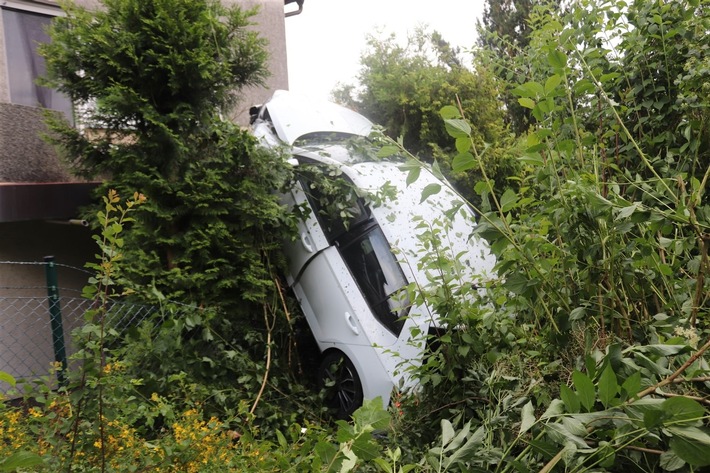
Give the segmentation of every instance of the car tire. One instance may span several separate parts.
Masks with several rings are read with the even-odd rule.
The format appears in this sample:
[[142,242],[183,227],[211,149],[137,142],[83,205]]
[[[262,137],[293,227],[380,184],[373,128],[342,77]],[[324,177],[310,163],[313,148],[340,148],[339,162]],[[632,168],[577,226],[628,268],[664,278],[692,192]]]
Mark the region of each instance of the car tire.
[[318,377],[325,404],[337,419],[349,419],[355,411],[362,405],[364,396],[360,378],[353,364],[341,351],[330,351],[324,356],[319,368]]

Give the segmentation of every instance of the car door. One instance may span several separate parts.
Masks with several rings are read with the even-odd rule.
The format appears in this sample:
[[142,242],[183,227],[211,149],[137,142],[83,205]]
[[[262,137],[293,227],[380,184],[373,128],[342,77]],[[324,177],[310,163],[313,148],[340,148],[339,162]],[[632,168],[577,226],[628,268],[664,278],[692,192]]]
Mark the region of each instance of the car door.
[[314,198],[307,193],[313,193],[310,182],[304,179],[297,182],[290,192],[290,205],[298,208],[301,213],[301,218],[298,224],[298,235],[294,240],[286,243],[286,252],[289,268],[288,283],[292,288],[303,310],[315,338],[322,349],[333,344],[371,344],[358,320],[367,307],[342,258],[332,237],[333,229],[332,224],[324,224],[324,216],[319,217],[319,209],[313,206]]
[[382,231],[362,199],[353,193],[347,199],[347,183],[343,199],[332,193],[341,187],[328,182],[322,184],[331,191],[328,195],[313,182],[304,177],[292,191],[294,204],[308,209],[299,226],[299,236],[289,249],[292,279],[291,283],[307,316],[317,340],[325,342],[337,342],[389,346],[396,341],[404,325],[403,317],[410,310],[406,291],[407,281]]

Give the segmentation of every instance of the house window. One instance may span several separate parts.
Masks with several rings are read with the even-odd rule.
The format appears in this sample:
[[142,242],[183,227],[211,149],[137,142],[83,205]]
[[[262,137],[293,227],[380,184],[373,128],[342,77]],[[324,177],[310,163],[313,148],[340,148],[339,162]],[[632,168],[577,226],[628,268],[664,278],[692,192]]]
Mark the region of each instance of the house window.
[[47,15],[18,9],[2,8],[0,12],[2,16],[7,64],[8,81],[11,103],[32,106],[38,106],[62,112],[70,121],[72,117],[72,105],[68,97],[55,90],[38,85],[36,79],[46,74],[45,59],[37,53],[38,45],[49,41],[47,30],[52,17]]

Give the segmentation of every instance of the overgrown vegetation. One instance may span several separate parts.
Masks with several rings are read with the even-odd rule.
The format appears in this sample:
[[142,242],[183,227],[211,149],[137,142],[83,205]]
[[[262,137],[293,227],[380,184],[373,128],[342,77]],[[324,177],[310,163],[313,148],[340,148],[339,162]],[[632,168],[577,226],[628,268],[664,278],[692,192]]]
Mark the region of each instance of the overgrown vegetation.
[[459,50],[450,46],[438,32],[419,29],[408,39],[406,46],[402,46],[394,35],[384,38],[368,36],[367,48],[362,57],[358,88],[354,84],[340,86],[333,94],[335,100],[349,106],[383,126],[387,135],[401,142],[407,150],[420,155],[429,163],[436,162],[466,198],[477,203],[478,197],[473,190],[475,183],[484,177],[477,170],[471,169],[466,172],[452,170],[451,159],[455,154],[455,149],[439,115],[439,110],[444,106],[454,103],[457,96],[468,120],[474,125],[472,136],[477,146],[483,147],[485,143],[497,143],[501,145],[490,149],[483,158],[490,179],[494,181],[496,187],[504,185],[507,176],[519,174],[519,166],[510,150],[516,146],[504,127],[505,116],[498,98],[501,92],[489,64],[477,60],[473,69],[466,66],[464,56]]
[[[422,234],[422,253],[435,275],[419,294],[451,328],[437,338],[438,347],[414,373],[421,380],[419,392],[398,394],[386,413],[373,401],[356,413],[352,423],[323,421],[316,396],[274,366],[285,367],[284,356],[274,356],[270,367],[261,360],[278,347],[287,354],[288,338],[272,328],[276,319],[287,327],[288,307],[271,288],[264,232],[277,236],[284,220],[264,190],[265,214],[246,212],[247,241],[227,239],[201,246],[162,222],[171,206],[160,204],[160,188],[179,200],[192,229],[220,227],[245,195],[239,190],[217,191],[220,212],[208,213],[208,196],[186,192],[187,178],[162,180],[136,170],[135,181],[118,179],[123,194],[142,191],[126,203],[108,193],[97,219],[101,224],[100,257],[87,294],[98,302],[83,331],[82,369],[72,374],[68,387],[55,392],[39,387],[20,408],[4,404],[0,410],[0,471],[264,471],[581,471],[700,472],[710,466],[709,280],[710,204],[706,190],[710,172],[708,108],[710,10],[704,2],[676,0],[632,3],[579,1],[562,13],[555,5],[533,7],[528,16],[530,31],[514,56],[477,54],[478,71],[515,71],[470,79],[484,81],[501,94],[511,93],[532,119],[511,138],[497,117],[498,138],[489,138],[462,99],[440,97],[440,148],[453,173],[473,175],[480,233],[498,258],[498,279],[477,290],[481,298],[463,297],[473,290],[454,278],[435,230]],[[186,137],[202,136],[175,149],[208,151],[202,178],[212,186],[280,185],[289,175],[240,132],[223,134],[228,126],[207,112],[197,128],[173,129],[163,122],[153,130],[171,146]],[[160,302],[164,324],[139,327],[121,342],[100,320],[103,303],[128,288],[144,295],[146,286]],[[140,113],[97,140],[64,131],[71,152],[132,163],[134,156],[157,157],[141,147]],[[228,277],[237,277],[227,255],[232,246],[253,252],[240,271],[256,266],[255,281],[230,280],[237,294],[206,287],[218,277],[199,265],[217,261]],[[497,174],[496,156],[516,156],[516,174]],[[195,269],[182,258],[179,242],[198,246]],[[257,319],[267,329],[243,333],[228,327]],[[191,176],[200,162],[186,159],[173,176]],[[230,167],[260,171],[232,182]],[[411,154],[405,168],[413,173],[426,162]],[[148,232],[165,229],[170,237],[150,239]],[[412,63],[434,75],[421,56]],[[379,64],[383,77],[396,62]],[[185,306],[167,302],[166,295],[186,301]],[[174,249],[173,258],[158,258],[166,248]],[[437,148],[419,142],[418,153]],[[170,260],[176,268],[150,264]],[[397,48],[386,41],[381,47],[392,52]],[[140,284],[128,284],[134,270]],[[113,94],[97,102],[115,103]],[[160,122],[151,114],[148,129]],[[97,90],[74,98],[88,100]]]
[[[266,360],[277,340],[286,347],[290,329],[276,275],[281,258],[279,243],[291,233],[293,218],[280,207],[276,192],[292,178],[290,169],[282,158],[257,146],[255,138],[227,118],[244,87],[259,85],[267,75],[265,42],[249,27],[254,10],[244,11],[236,5],[228,8],[213,0],[107,0],[100,11],[88,11],[71,3],[65,6],[68,16],[57,18],[51,30],[52,43],[43,48],[48,64],[48,83],[67,94],[77,106],[77,126],[54,120],[50,121],[55,141],[79,176],[104,179],[99,196],[114,188],[120,196],[139,191],[148,198],[121,239],[122,262],[111,277],[146,303],[158,305],[165,320],[158,333],[133,332],[124,353],[134,377],[142,379],[142,393],[182,398],[185,388],[220,414],[234,411],[245,393],[255,398],[267,373],[287,360],[286,356]],[[277,388],[289,393],[287,378]]]

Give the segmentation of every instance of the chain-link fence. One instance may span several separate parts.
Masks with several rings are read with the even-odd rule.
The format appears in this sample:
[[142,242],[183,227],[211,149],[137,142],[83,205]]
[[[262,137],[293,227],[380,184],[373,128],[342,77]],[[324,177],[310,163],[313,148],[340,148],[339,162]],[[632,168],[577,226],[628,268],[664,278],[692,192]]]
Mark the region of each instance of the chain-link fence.
[[[81,290],[92,273],[83,269],[61,264],[48,257],[42,262],[22,262],[0,261],[0,370],[10,374],[17,379],[25,382],[46,376],[52,372],[52,365],[57,362],[64,364],[75,349],[71,333],[84,323],[84,316],[91,307],[94,301],[81,297]],[[143,321],[157,311],[156,307],[114,301],[107,309],[104,321],[106,325],[120,332]],[[1,393],[8,386],[0,386]]]

